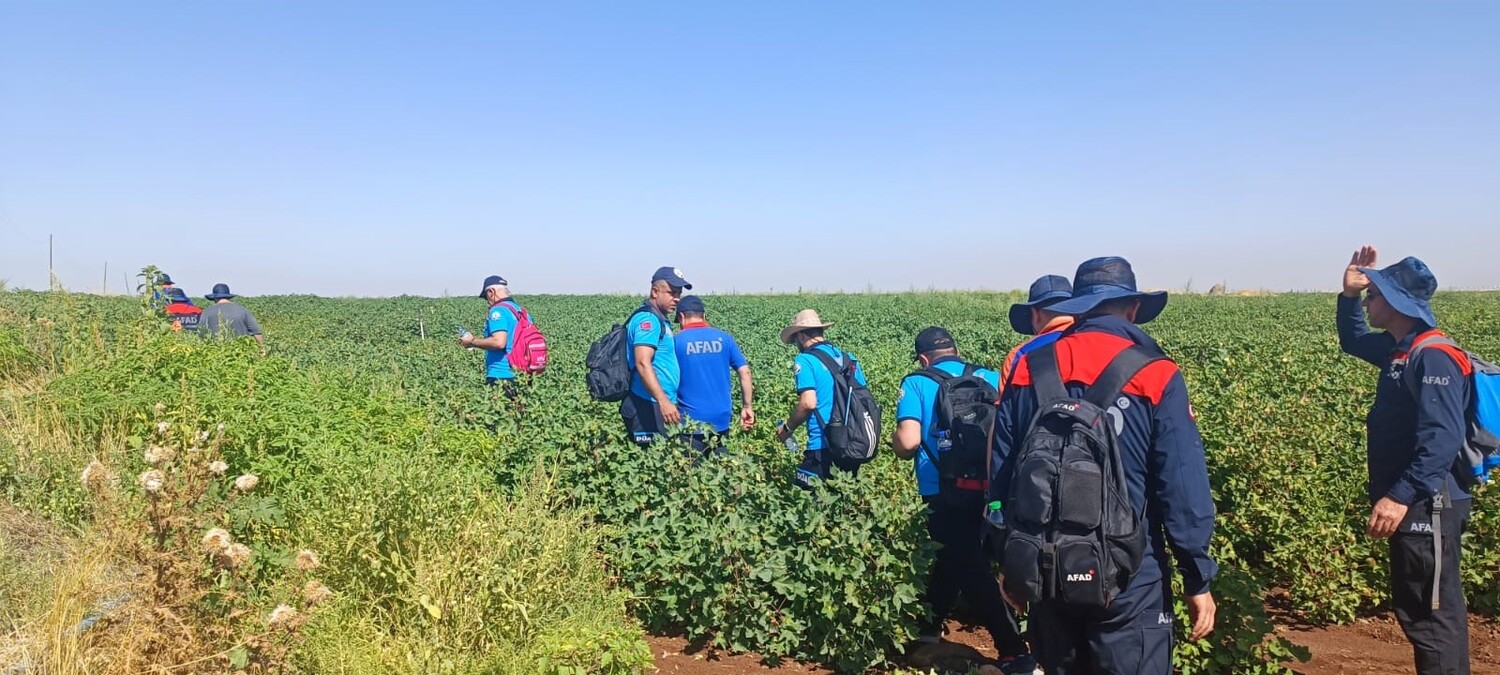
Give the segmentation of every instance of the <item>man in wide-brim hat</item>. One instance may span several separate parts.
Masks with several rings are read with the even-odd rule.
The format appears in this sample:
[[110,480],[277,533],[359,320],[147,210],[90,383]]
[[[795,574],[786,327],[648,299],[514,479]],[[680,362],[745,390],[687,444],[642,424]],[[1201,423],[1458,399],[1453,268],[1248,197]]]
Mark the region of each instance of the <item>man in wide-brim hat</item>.
[[[853,359],[855,379],[860,386],[868,386],[862,367],[854,355],[840,349],[827,340],[824,333],[834,322],[824,322],[814,309],[805,309],[796,313],[790,323],[780,332],[780,341],[799,348],[799,354],[794,358],[793,369],[798,398],[786,421],[776,431],[778,440],[785,442],[800,425],[806,424],[808,441],[804,451],[804,460],[799,473],[827,478],[834,460],[824,451],[826,447],[822,423],[833,415],[835,385],[833,375],[823,361],[823,356],[842,366]],[[856,465],[844,465],[839,468],[852,472],[858,470]]]
[[233,337],[252,336],[259,343],[264,344],[262,330],[252,313],[246,308],[232,301],[237,295],[231,292],[229,286],[224,283],[217,283],[205,297],[215,303],[205,308],[199,319],[198,331],[211,336],[223,335]]
[[1027,301],[1013,304],[1009,309],[1008,316],[1012,329],[1019,334],[1035,336],[1020,343],[1007,353],[1000,370],[1001,386],[1007,380],[1016,361],[1026,352],[1050,343],[1059,337],[1061,332],[1072,326],[1075,320],[1072,316],[1055,311],[1051,306],[1072,297],[1072,286],[1068,278],[1058,275],[1047,275],[1037,279],[1029,288]]
[[[1044,527],[1059,528],[1060,513],[1051,507],[1052,494],[1033,481],[1007,479],[1020,471],[1011,464],[1022,451],[1035,452],[1027,439],[1044,403],[1058,400],[1053,393],[1043,402],[1041,391],[1061,389],[1066,399],[1084,399],[1096,383],[1109,387],[1111,376],[1124,378],[1117,395],[1107,391],[1106,417],[1115,430],[1121,471],[1128,486],[1148,486],[1143,490],[1127,489],[1130,512],[1147,534],[1139,568],[1127,576],[1100,580],[1082,556],[1058,556],[1059,575],[1074,583],[1102,583],[1118,594],[1102,608],[1071,604],[1062,594],[1074,585],[1049,591],[1027,584],[1041,569],[1040,556],[1027,556],[1025,546],[1010,546],[1001,540],[1003,588],[1015,601],[1030,600],[1029,631],[1035,655],[1045,672],[1125,672],[1166,675],[1172,672],[1173,608],[1171,597],[1173,562],[1180,573],[1191,623],[1186,636],[1198,641],[1214,629],[1216,605],[1209,586],[1218,569],[1208,550],[1214,527],[1214,510],[1203,446],[1180,370],[1139,326],[1159,316],[1167,302],[1167,293],[1139,291],[1131,264],[1119,256],[1085,260],[1074,275],[1071,298],[1049,305],[1051,311],[1074,316],[1077,323],[1053,342],[1021,356],[1001,397],[995,428],[996,480],[992,481],[990,499],[1001,502],[1006,521],[1025,513],[1052,513]],[[1085,510],[1074,518],[1112,519],[1120,515],[1107,500],[1088,506],[1074,499],[1068,508]],[[1120,357],[1148,359],[1146,365],[1118,371],[1110,366]],[[1098,554],[1115,561],[1115,549]]]
[[1439,284],[1424,262],[1411,256],[1382,269],[1375,269],[1377,251],[1368,245],[1356,250],[1345,270],[1338,304],[1337,325],[1342,351],[1380,368],[1374,401],[1366,419],[1369,515],[1367,535],[1389,540],[1392,607],[1413,649],[1417,674],[1469,673],[1469,643],[1466,601],[1461,582],[1461,537],[1469,521],[1472,500],[1456,464],[1468,438],[1468,413],[1475,392],[1470,376],[1473,366],[1466,353],[1439,331],[1430,301]]

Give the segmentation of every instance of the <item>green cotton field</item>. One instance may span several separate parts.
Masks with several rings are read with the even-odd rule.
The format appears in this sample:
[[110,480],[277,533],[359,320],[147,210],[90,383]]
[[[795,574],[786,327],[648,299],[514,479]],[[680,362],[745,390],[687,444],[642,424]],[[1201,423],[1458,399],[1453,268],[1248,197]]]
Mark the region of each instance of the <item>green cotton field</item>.
[[[478,298],[329,299],[305,296],[245,298],[266,331],[265,354],[251,341],[220,343],[172,332],[134,298],[6,290],[0,294],[0,566],[0,673],[18,663],[46,673],[173,672],[520,673],[649,673],[647,634],[680,634],[727,650],[821,664],[843,672],[893,668],[924,610],[918,600],[931,555],[910,465],[885,454],[853,480],[835,478],[834,489],[805,494],[790,484],[795,461],[771,434],[793,401],[791,351],[776,336],[794,312],[809,306],[834,323],[829,338],[859,356],[889,417],[917,330],[931,324],[949,328],[967,360],[995,364],[1019,339],[1003,317],[1016,293],[706,296],[710,321],[735,335],[754,368],[759,428],[732,436],[730,455],[694,465],[666,447],[644,453],[626,441],[614,405],[591,402],[582,381],[588,345],[640,302],[628,296],[519,296],[551,343],[552,365],[523,390],[524,412],[482,387],[481,354],[453,344],[454,324],[479,325],[486,307]],[[1176,664],[1185,673],[1280,673],[1303,651],[1273,632],[1274,622],[1344,623],[1381,608],[1385,546],[1365,536],[1363,422],[1377,371],[1339,353],[1332,293],[1253,297],[1180,295],[1149,328],[1183,369],[1207,449],[1219,517],[1213,551],[1220,562],[1218,629],[1203,643],[1179,643]],[[1500,492],[1479,493],[1465,549],[1465,577],[1473,612],[1500,611]],[[1500,293],[1443,293],[1433,301],[1443,328],[1479,354],[1500,358]]]

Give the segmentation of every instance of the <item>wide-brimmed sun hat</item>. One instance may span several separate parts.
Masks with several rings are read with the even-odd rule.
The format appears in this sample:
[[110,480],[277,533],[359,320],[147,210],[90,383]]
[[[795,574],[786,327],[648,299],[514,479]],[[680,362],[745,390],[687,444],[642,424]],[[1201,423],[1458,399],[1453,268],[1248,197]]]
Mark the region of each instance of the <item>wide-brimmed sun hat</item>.
[[1014,331],[1024,335],[1029,335],[1035,333],[1031,321],[1031,308],[1047,308],[1054,304],[1072,297],[1072,286],[1068,279],[1059,275],[1046,275],[1036,280],[1030,287],[1027,301],[1011,305],[1009,312],[1009,320]]
[[783,343],[791,344],[794,335],[805,330],[830,327],[834,323],[822,321],[817,312],[812,309],[805,309],[796,313],[788,326],[781,331],[780,339]]
[[1138,290],[1135,276],[1129,262],[1121,257],[1111,256],[1091,259],[1080,264],[1074,276],[1072,297],[1049,306],[1049,310],[1063,314],[1078,316],[1087,314],[1106,301],[1125,298],[1141,300],[1136,315],[1135,323],[1144,324],[1156,318],[1166,306],[1168,298],[1166,291],[1144,292]]
[[1401,314],[1423,322],[1429,327],[1436,327],[1436,320],[1429,301],[1438,288],[1437,280],[1427,265],[1417,258],[1408,256],[1394,264],[1378,270],[1370,268],[1361,269],[1394,310]]
[[228,285],[223,283],[218,283],[213,286],[211,293],[205,295],[205,298],[210,300],[229,299],[238,296],[232,293]]

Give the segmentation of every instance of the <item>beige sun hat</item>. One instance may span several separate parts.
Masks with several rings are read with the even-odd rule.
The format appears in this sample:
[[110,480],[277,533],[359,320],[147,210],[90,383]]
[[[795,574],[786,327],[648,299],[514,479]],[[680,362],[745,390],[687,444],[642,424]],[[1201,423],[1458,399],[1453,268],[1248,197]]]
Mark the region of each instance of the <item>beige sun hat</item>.
[[780,334],[780,338],[783,343],[791,344],[791,339],[795,334],[804,330],[816,328],[826,328],[832,326],[833,322],[823,322],[816,311],[812,309],[805,309],[796,313],[792,319],[790,325],[783,329]]

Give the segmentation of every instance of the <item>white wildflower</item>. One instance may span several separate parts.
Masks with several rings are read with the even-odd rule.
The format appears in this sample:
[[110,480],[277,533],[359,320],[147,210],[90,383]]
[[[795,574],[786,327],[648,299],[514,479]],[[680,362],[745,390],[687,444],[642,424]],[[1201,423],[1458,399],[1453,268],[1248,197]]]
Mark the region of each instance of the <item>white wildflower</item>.
[[221,460],[215,460],[209,464],[208,469],[213,475],[222,475],[228,471],[228,464]]
[[196,441],[200,444],[207,441],[210,436],[210,432],[205,430],[197,433],[196,436]]
[[225,424],[223,423],[219,423],[216,428],[217,432],[222,433],[224,432],[225,428]]
[[245,545],[241,543],[231,543],[220,555],[221,561],[224,565],[230,568],[238,568],[246,564],[251,560],[252,554],[251,550]]
[[290,623],[297,618],[298,614],[297,610],[285,604],[278,604],[267,617],[267,625],[273,627]]
[[96,491],[103,488],[109,479],[108,470],[100,461],[94,460],[83,470],[80,478],[83,486],[90,491]]
[[152,446],[147,448],[144,454],[144,458],[147,463],[153,465],[157,465],[172,460],[175,456],[175,452],[171,447],[157,446]]
[[252,490],[258,485],[259,479],[255,474],[245,474],[236,478],[234,482],[235,489],[244,492],[248,492]]
[[140,474],[138,481],[143,490],[152,494],[159,493],[162,489],[164,485],[165,477],[161,471],[156,469],[151,469]]
[[302,597],[309,607],[318,605],[326,601],[332,596],[332,592],[329,588],[317,581],[313,580],[306,583],[302,590]]
[[321,564],[320,559],[316,553],[308,549],[304,549],[297,552],[294,562],[296,568],[300,570],[307,571],[318,568]]
[[155,404],[154,409],[156,413],[160,414],[164,412],[166,408],[165,404],[163,402],[159,402]]
[[171,427],[171,423],[163,421],[156,424],[156,432],[165,434]]
[[221,528],[212,528],[206,533],[202,539],[202,545],[209,553],[218,554],[226,552],[233,543],[231,535],[225,530]]

